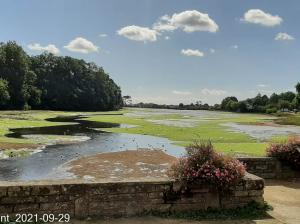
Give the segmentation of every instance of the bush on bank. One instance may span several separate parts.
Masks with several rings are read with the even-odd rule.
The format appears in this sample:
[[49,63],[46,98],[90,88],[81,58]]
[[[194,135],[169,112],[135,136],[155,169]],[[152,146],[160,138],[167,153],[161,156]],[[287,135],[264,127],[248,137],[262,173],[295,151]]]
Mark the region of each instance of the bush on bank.
[[300,142],[298,142],[292,139],[286,143],[275,144],[271,144],[267,149],[267,154],[268,156],[277,158],[285,164],[296,170],[300,170]]
[[245,167],[243,163],[234,158],[230,156],[219,153],[215,151],[211,142],[198,142],[186,148],[186,155],[179,159],[176,163],[172,165],[168,173],[170,177],[180,181],[205,183],[212,184],[220,188],[226,188],[233,185],[239,181],[243,177],[245,173]]

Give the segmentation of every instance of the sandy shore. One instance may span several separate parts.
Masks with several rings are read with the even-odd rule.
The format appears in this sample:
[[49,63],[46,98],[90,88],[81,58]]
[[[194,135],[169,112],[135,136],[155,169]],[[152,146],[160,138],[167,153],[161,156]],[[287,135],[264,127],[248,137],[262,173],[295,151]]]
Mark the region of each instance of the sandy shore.
[[81,158],[70,162],[66,165],[68,168],[68,172],[72,173],[79,178],[87,180],[93,180],[106,179],[110,181],[134,180],[138,180],[142,181],[156,179],[156,180],[163,179],[167,177],[166,173],[171,164],[177,160],[176,158],[167,154],[160,150],[155,150],[142,149],[138,150],[133,150],[108,153],[102,153],[95,155]]

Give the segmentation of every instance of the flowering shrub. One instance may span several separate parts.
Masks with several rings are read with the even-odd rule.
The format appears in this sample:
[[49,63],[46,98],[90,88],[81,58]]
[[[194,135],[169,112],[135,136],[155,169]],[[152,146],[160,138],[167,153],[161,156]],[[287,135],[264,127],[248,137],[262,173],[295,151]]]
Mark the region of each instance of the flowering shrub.
[[186,181],[191,182],[202,182],[207,183],[214,184],[218,187],[227,187],[232,185],[236,183],[240,178],[244,176],[245,172],[245,166],[241,162],[236,159],[232,157],[221,154],[214,151],[213,145],[210,142],[206,143],[196,143],[186,148],[186,154],[184,157],[180,158],[178,162],[172,165],[168,173],[169,176],[178,180]]
[[277,158],[284,163],[288,165],[292,168],[296,170],[300,170],[300,143],[296,141],[292,140],[291,140],[286,143],[282,144],[271,144],[267,149],[267,155],[271,157],[275,157]]

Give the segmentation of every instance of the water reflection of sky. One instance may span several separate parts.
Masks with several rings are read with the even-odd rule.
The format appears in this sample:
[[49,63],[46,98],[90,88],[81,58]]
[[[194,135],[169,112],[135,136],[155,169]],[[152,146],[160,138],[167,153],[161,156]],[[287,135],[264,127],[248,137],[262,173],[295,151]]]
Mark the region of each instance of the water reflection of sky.
[[[150,136],[129,134],[107,133],[102,133],[100,134],[93,134],[92,139],[88,141],[69,145],[62,145],[50,146],[40,152],[25,158],[19,158],[0,160],[0,168],[2,172],[0,174],[0,180],[12,181],[19,180],[33,180],[48,179],[48,175],[54,172],[56,168],[69,161],[83,156],[92,155],[102,152],[122,151],[123,150],[143,148],[158,149],[163,149],[169,154],[176,156],[178,156],[185,151],[183,147],[173,145],[168,139]],[[57,176],[50,176],[53,178],[62,177],[63,173],[57,173]]]

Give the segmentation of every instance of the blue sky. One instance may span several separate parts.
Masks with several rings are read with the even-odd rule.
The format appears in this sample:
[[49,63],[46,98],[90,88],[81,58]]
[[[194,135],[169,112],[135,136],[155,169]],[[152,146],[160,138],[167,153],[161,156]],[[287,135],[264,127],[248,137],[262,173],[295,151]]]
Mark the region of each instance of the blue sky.
[[[189,103],[198,100],[212,104],[217,103],[226,96],[235,95],[241,99],[255,96],[258,92],[269,94],[274,91],[294,90],[294,86],[300,79],[300,31],[299,27],[300,15],[300,0],[262,0],[184,0],[87,0],[2,0],[0,10],[0,41],[16,40],[32,56],[46,50],[61,55],[67,55],[91,61],[102,66],[121,87],[124,94],[130,94],[135,101],[162,103]],[[155,26],[158,22],[169,27]]]

